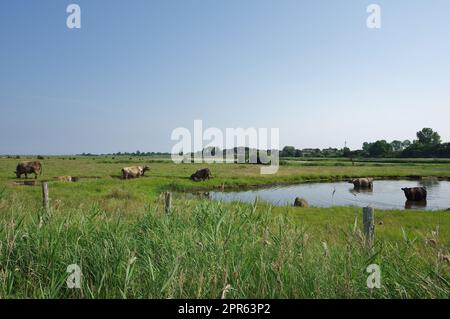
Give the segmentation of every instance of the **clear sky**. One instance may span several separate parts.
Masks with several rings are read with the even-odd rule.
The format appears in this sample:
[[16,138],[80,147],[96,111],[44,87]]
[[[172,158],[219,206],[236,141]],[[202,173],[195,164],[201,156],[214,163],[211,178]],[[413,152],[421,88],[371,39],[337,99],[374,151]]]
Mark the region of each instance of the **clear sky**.
[[[0,154],[72,154],[84,152],[101,153],[121,151],[170,151],[175,142],[170,139],[171,131],[177,127],[193,128],[193,120],[202,119],[205,127],[280,127],[280,144],[299,147],[343,147],[345,140],[351,148],[360,148],[363,142],[379,139],[413,139],[416,131],[424,127],[435,128],[446,141],[450,141],[450,0],[347,0],[343,1],[321,0],[139,0],[126,1],[100,0],[9,0],[0,3]],[[82,11],[81,30],[71,30],[66,27],[66,6],[71,3],[79,4]],[[380,4],[382,11],[382,29],[368,29],[366,7],[372,3]]]

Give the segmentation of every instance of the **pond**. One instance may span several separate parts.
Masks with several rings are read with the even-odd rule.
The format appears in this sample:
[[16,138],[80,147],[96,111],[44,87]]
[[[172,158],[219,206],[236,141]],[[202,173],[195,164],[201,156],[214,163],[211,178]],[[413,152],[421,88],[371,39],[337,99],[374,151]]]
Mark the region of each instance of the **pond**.
[[[278,206],[292,205],[294,201],[295,197],[301,197],[307,200],[310,206],[315,207],[350,206],[362,207],[369,206],[382,209],[410,209],[433,210],[446,210],[450,208],[450,181],[440,181],[436,179],[426,179],[418,181],[406,180],[376,180],[372,191],[365,190],[357,191],[353,189],[353,185],[346,182],[312,183],[307,183],[288,186],[278,186],[269,188],[227,192],[212,191],[205,194],[209,199],[230,202],[241,202],[252,203],[257,199]],[[422,187],[427,187],[428,195],[427,203],[418,203],[408,202],[401,188],[406,187]]]

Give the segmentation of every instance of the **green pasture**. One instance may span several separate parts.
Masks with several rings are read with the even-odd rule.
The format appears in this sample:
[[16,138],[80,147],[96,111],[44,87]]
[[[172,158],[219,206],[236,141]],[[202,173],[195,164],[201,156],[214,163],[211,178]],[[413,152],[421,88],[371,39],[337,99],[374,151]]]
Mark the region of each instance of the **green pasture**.
[[[239,164],[175,164],[166,158],[142,157],[46,157],[42,160],[44,173],[37,179],[49,181],[51,208],[47,211],[41,208],[41,187],[20,185],[13,172],[18,161],[26,159],[0,158],[0,298],[221,298],[401,298],[448,298],[450,294],[450,267],[448,258],[450,245],[450,212],[400,211],[375,211],[376,241],[373,249],[365,248],[362,230],[362,213],[360,208],[348,207],[316,208],[270,207],[262,203],[254,205],[217,203],[198,198],[187,198],[177,192],[196,190],[244,188],[278,184],[347,179],[351,177],[400,178],[450,177],[450,163],[417,160],[406,163],[390,163],[368,162],[352,164],[340,159],[324,161],[287,161],[275,175],[260,175],[260,166]],[[71,264],[79,264],[83,272],[83,289],[71,290],[66,287],[66,267]],[[152,168],[142,179],[120,180],[120,169],[125,166],[148,164]],[[380,265],[382,272],[382,289],[369,290],[366,285],[366,267],[374,263]],[[204,182],[193,182],[188,178],[197,168],[210,167],[214,178]],[[170,190],[175,193],[172,214],[165,214],[160,193]],[[54,177],[63,175],[78,176],[81,181],[73,183],[56,182]]]

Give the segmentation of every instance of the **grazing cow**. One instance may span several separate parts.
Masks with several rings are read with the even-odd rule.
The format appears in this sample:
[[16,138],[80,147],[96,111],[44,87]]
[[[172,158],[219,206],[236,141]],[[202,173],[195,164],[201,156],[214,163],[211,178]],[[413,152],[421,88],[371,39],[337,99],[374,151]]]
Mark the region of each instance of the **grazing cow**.
[[42,166],[40,162],[38,161],[28,161],[26,162],[22,162],[17,165],[16,170],[14,173],[16,174],[17,178],[21,178],[21,175],[24,174],[26,179],[28,174],[33,174],[35,175],[35,179],[37,179],[37,175],[41,175],[42,173]]
[[421,201],[426,201],[427,197],[427,191],[425,187],[416,187],[412,188],[402,188],[408,201],[412,201],[416,202]]
[[373,178],[357,178],[350,181],[348,182],[353,184],[355,189],[372,189],[373,187]]
[[199,170],[193,174],[192,174],[190,178],[194,181],[203,181],[212,178],[211,172],[208,168],[204,168]]
[[70,176],[57,176],[59,177],[55,177],[55,180],[62,182],[72,182],[72,177]]
[[144,176],[145,172],[150,170],[150,167],[146,166],[134,166],[132,167],[128,167],[122,168],[122,175],[123,179],[135,178],[139,178],[140,176]]

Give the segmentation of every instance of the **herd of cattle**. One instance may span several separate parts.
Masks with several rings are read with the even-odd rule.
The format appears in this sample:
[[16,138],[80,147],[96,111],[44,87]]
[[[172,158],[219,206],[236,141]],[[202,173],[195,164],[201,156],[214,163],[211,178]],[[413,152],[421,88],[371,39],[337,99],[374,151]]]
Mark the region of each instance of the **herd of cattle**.
[[[42,175],[42,164],[38,161],[25,161],[18,164],[15,171],[16,177],[20,179],[22,175],[25,175],[25,178],[28,178],[28,174],[34,174],[35,179],[37,179],[38,175]],[[130,167],[125,167],[121,169],[123,179],[127,179],[138,178],[144,176],[145,172],[150,171],[150,166],[132,166]],[[199,170],[192,174],[190,178],[194,181],[200,181],[209,180],[212,176],[211,172],[208,168],[204,168]],[[69,176],[57,176],[54,180],[65,182],[75,182],[79,180],[79,177]]]
[[[408,201],[426,201],[427,197],[427,191],[425,187],[414,187],[412,188],[403,188],[401,189],[404,193]],[[373,189],[373,183],[374,179],[372,178],[355,178],[357,179],[352,179],[349,183],[353,184],[355,189],[357,190],[364,189]]]
[[[27,179],[29,174],[34,174],[36,180],[38,175],[42,175],[42,164],[38,161],[26,161],[18,164],[15,173],[18,179],[24,174]],[[133,178],[137,178],[144,176],[145,172],[149,171],[151,167],[145,166],[133,166],[121,168],[122,178],[126,180]],[[425,187],[415,187],[411,188],[402,188],[402,189],[408,201],[425,201],[427,198],[427,191]],[[374,178],[357,178],[350,181],[354,186],[355,189],[373,189]],[[212,176],[211,172],[208,168],[204,168],[197,171],[189,177],[194,181],[202,181],[209,180]],[[64,176],[54,178],[59,181],[77,181],[78,177]]]
[[[146,166],[131,166],[133,167],[128,167],[122,168],[122,179],[138,178],[142,176],[144,176],[145,172],[150,170],[150,167]],[[190,179],[194,181],[201,181],[208,180],[213,177],[212,176],[211,172],[208,168],[204,168],[197,171],[193,174],[191,175]]]

